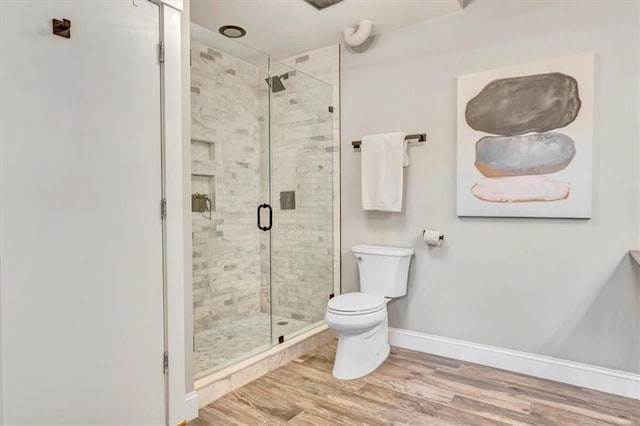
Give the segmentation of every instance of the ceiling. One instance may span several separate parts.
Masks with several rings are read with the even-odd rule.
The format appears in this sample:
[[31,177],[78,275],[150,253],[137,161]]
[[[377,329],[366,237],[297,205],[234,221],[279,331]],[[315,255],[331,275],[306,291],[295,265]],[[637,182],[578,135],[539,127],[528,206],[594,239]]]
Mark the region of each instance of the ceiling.
[[311,50],[340,42],[342,38],[342,29],[356,26],[359,21],[370,18],[374,24],[374,35],[421,22],[461,10],[464,1],[456,0],[345,0],[335,5],[319,11],[303,0],[191,0],[191,21],[217,32],[218,28],[224,25],[237,25],[246,29],[247,35],[240,40],[250,46],[270,54],[277,59],[282,59]]

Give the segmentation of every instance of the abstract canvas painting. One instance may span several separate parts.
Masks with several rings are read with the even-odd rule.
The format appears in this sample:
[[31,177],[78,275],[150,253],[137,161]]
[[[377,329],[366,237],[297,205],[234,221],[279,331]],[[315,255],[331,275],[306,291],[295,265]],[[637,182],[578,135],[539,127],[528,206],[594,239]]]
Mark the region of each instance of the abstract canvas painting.
[[587,53],[552,60],[465,75],[458,78],[457,191],[457,215],[462,216],[547,217],[556,218],[589,218],[591,214],[592,179],[593,97],[593,53]]

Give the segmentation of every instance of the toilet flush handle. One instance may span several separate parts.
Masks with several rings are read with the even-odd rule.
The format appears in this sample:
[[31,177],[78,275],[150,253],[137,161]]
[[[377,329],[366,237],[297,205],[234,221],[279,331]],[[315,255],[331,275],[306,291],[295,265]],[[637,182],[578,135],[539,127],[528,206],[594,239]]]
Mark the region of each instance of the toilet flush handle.
[[361,260],[362,262],[362,258],[361,256],[357,256],[357,254],[355,257],[356,261],[360,262]]

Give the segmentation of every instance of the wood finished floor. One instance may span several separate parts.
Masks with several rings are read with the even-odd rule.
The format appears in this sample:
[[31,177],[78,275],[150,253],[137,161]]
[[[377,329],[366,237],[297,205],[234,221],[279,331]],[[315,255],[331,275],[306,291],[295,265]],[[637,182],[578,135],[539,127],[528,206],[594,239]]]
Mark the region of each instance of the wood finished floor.
[[297,359],[238,389],[200,410],[198,419],[191,422],[191,426],[220,425],[377,425],[385,424],[458,425],[640,425],[640,401],[478,365],[393,347],[388,360],[373,373],[363,378],[350,381],[336,380],[331,373],[337,343],[333,342]]

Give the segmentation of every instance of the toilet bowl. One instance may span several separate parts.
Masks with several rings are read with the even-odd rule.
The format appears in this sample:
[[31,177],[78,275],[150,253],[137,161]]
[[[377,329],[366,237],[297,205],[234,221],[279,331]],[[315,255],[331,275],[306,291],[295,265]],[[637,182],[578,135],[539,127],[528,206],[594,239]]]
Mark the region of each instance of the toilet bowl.
[[389,354],[386,301],[384,297],[380,296],[373,298],[368,296],[378,296],[362,293],[348,293],[330,300],[325,318],[329,326],[340,334],[333,371],[333,375],[338,379],[347,380],[354,379],[365,376],[382,364]]
[[353,248],[359,268],[361,292],[346,293],[329,300],[325,317],[328,326],[339,333],[338,345],[332,374],[338,379],[347,380],[359,378],[369,374],[385,361],[389,354],[387,311],[387,304],[392,298],[405,296],[410,259],[413,254],[413,249],[361,245]]

